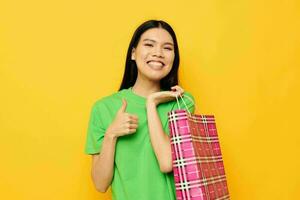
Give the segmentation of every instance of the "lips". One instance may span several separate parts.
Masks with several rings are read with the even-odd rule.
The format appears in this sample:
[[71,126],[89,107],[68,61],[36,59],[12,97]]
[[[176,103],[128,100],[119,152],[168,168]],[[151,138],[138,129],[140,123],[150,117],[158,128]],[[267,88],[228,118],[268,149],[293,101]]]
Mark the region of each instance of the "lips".
[[156,66],[163,66],[161,67],[165,66],[164,62],[155,60],[151,60],[147,61],[147,64],[150,64]]

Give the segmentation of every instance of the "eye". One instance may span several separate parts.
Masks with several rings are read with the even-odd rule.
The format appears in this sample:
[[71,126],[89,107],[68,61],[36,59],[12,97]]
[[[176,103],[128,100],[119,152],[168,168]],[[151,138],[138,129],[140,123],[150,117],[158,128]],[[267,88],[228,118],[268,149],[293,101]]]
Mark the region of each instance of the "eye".
[[164,49],[171,50],[173,50],[171,49],[173,48],[167,47]]
[[154,45],[147,43],[146,42],[145,46],[151,46],[152,47]]

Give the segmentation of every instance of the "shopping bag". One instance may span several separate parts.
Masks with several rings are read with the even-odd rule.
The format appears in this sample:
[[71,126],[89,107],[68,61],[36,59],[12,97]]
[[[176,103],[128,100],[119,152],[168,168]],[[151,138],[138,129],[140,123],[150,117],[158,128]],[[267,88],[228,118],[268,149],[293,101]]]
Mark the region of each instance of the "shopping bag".
[[170,133],[170,139],[172,152],[173,170],[176,193],[177,200],[226,200],[230,199],[227,184],[224,167],[214,115],[203,115],[190,113],[182,96],[180,96],[186,108],[181,110],[178,97],[176,98],[179,109],[173,110],[168,112],[168,126]]

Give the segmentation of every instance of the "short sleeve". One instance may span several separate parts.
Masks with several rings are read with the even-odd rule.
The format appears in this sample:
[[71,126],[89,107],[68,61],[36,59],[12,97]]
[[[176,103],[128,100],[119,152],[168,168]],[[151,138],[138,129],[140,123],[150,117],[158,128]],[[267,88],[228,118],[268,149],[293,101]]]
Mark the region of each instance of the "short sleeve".
[[[180,96],[178,99],[180,108],[183,109],[188,109],[189,112],[193,114],[194,114],[195,108],[195,100],[193,96],[190,92],[184,92],[184,94],[182,98]],[[178,109],[178,105],[177,102],[174,109]]]
[[101,116],[99,110],[99,104],[95,103],[92,107],[90,114],[90,118],[88,124],[86,141],[85,150],[85,154],[96,154],[100,152],[101,150],[103,140],[105,132],[105,129],[101,120]]

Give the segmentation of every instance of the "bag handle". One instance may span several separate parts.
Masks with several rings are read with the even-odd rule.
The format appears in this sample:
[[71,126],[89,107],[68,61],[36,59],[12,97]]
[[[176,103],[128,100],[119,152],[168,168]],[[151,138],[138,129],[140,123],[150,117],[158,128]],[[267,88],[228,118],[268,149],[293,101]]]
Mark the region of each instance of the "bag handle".
[[[188,110],[189,115],[191,115],[191,112],[189,110],[189,108],[188,108],[186,103],[183,98],[181,94],[179,94],[180,97],[184,104],[184,107],[185,105],[187,112]],[[195,103],[192,98],[186,95],[186,96],[194,105],[196,109],[196,107]],[[177,104],[179,109],[181,109],[178,98],[177,94],[176,97]]]

